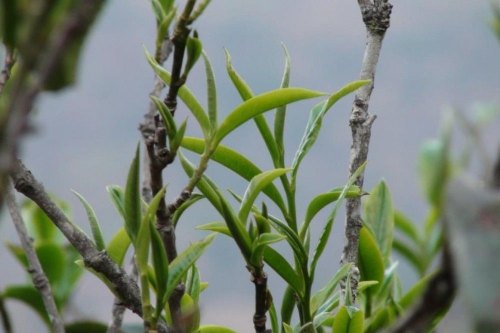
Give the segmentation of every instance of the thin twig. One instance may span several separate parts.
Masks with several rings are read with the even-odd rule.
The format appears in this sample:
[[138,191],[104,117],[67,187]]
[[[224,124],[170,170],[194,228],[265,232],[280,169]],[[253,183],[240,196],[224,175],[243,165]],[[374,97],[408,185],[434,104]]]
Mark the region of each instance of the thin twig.
[[23,220],[12,189],[12,185],[9,185],[5,196],[9,212],[20,240],[28,262],[28,271],[31,275],[34,286],[38,291],[41,297],[53,329],[55,333],[65,333],[64,323],[58,311],[48,279],[43,270],[32,243],[33,241],[28,234],[27,229]]
[[[123,303],[119,297],[115,297],[112,309],[112,319],[107,329],[106,333],[122,333],[121,328],[126,307]],[[131,263],[132,269],[131,276],[134,281],[137,281],[138,275],[137,266],[136,266],[134,258],[132,258]]]
[[[360,88],[355,97],[351,112],[350,123],[352,134],[352,143],[350,155],[349,175],[351,176],[367,159],[371,134],[371,127],[376,117],[368,112],[369,103],[374,84],[376,69],[385,33],[389,26],[392,6],[387,0],[358,0],[363,20],[367,29],[366,46],[359,79],[368,79],[372,82]],[[345,229],[346,243],[343,252],[341,263],[357,263],[358,251],[359,231],[362,226],[360,213],[361,209],[361,199],[357,197],[346,200],[346,224]],[[353,267],[351,286],[353,300],[356,300],[358,279],[357,268]],[[356,180],[354,184],[362,188],[364,179],[363,171]],[[343,287],[341,292],[346,293]]]

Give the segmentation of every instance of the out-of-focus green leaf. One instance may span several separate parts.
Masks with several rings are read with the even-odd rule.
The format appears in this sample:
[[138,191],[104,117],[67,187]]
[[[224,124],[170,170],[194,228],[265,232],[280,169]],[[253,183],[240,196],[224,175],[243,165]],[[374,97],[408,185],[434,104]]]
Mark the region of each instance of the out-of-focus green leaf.
[[236,107],[223,121],[220,125],[214,137],[213,145],[215,146],[222,141],[222,139],[235,129],[255,116],[283,105],[306,99],[318,97],[324,95],[323,93],[301,88],[284,88],[267,92],[253,97]]
[[[205,111],[193,93],[189,90],[185,84],[181,86],[178,92],[178,97],[183,101],[195,118],[199,124],[204,134],[205,138],[209,138],[210,128],[210,122]],[[156,61],[148,52],[149,51],[145,50],[146,56],[148,61],[152,67],[155,73],[165,84],[170,85],[171,81],[171,74],[160,65]]]
[[418,230],[414,223],[407,217],[401,212],[396,210],[394,216],[394,222],[396,230],[397,230],[404,234],[416,244],[420,244],[420,235]]
[[23,303],[28,306],[37,313],[44,322],[48,325],[50,325],[50,321],[48,316],[42,299],[38,291],[31,285],[10,285],[5,287],[2,293],[2,297],[6,299],[11,299],[19,301]]
[[425,268],[424,261],[423,262],[420,254],[419,256],[419,251],[412,246],[408,245],[404,242],[396,238],[393,241],[393,249],[400,255],[408,261],[416,270],[420,274],[422,274]]
[[66,256],[65,257],[66,263],[65,263],[62,275],[58,282],[54,287],[52,291],[53,291],[56,301],[60,303],[62,307],[66,304],[83,273],[84,269],[76,264],[74,262],[82,257],[72,245],[68,244],[62,248]]
[[283,328],[285,333],[294,333],[294,331],[290,325],[286,323],[283,323]]
[[45,273],[49,281],[52,285],[57,284],[60,280],[63,274],[66,263],[66,255],[62,247],[56,244],[52,243],[41,243],[43,244],[38,244],[35,248],[38,257],[43,270]]
[[420,152],[419,163],[420,178],[423,189],[430,204],[436,206],[440,206],[445,187],[449,167],[448,164],[446,148],[445,143],[441,140],[436,139],[427,142],[423,145]]
[[281,321],[284,323],[290,323],[295,306],[296,302],[295,290],[290,286],[290,283],[288,283],[283,296],[282,305],[280,311],[281,317]]
[[388,263],[390,259],[394,229],[394,213],[391,195],[388,187],[384,181],[382,181],[373,188],[365,202],[365,216],[364,223],[368,225],[373,232],[384,259],[384,263]]
[[[211,156],[211,159],[231,170],[245,179],[249,181],[254,177],[262,172],[255,164],[243,155],[232,149],[221,144],[219,144]],[[191,137],[185,137],[183,140],[181,145],[186,149],[193,151],[199,154],[203,153],[205,149],[205,143],[203,139]],[[263,189],[263,192],[271,199],[275,202],[282,212],[287,210],[280,193],[275,186],[271,183]]]
[[122,188],[117,185],[107,185],[106,189],[115,207],[121,216],[124,218],[125,214],[124,203],[125,199],[124,198],[124,192]]
[[300,295],[303,295],[304,289],[303,282],[283,256],[275,250],[270,247],[266,247],[264,251],[264,259],[267,264],[280,276],[287,282],[290,287],[294,289],[295,292]]
[[377,281],[382,284],[384,276],[384,264],[383,257],[377,243],[371,233],[365,228],[361,228],[359,236],[359,243],[358,264],[361,275],[361,280],[366,281]]
[[270,184],[273,180],[291,170],[289,169],[272,169],[274,170],[265,171],[260,174],[253,177],[248,186],[243,197],[242,204],[241,202],[238,218],[244,223],[247,219],[254,202],[260,192]]
[[137,145],[135,156],[131,164],[128,175],[124,196],[125,227],[128,234],[134,244],[139,231],[141,219],[141,209],[140,186],[140,179],[139,145]]
[[405,310],[409,309],[411,305],[412,305],[416,302],[418,298],[422,296],[429,282],[435,275],[434,273],[425,276],[415,283],[401,298],[398,303],[401,307]]
[[187,41],[186,42],[186,63],[184,71],[184,75],[187,76],[198,60],[201,55],[203,51],[203,47],[201,41],[197,37],[196,30],[195,33],[194,37],[188,37]]
[[81,195],[78,192],[74,191],[73,192],[79,199],[83,205],[86,211],[94,240],[96,246],[99,251],[105,249],[105,243],[102,232],[100,227],[99,222],[94,210],[88,201]]
[[212,129],[215,130],[217,127],[217,96],[216,89],[215,78],[212,66],[205,52],[202,53],[204,59],[207,81],[207,86],[208,112],[210,124]]
[[322,121],[326,113],[338,100],[361,87],[371,82],[370,80],[360,80],[349,83],[334,93],[326,100],[315,105],[311,111],[309,119],[303,136],[292,163],[292,170],[291,183],[294,184],[299,167],[303,159],[314,144],[318,136],[321,129]]
[[197,332],[198,333],[237,333],[237,332],[233,330],[223,326],[215,325],[203,325],[201,326],[200,326]]
[[194,243],[189,246],[172,261],[169,266],[169,273],[167,287],[165,297],[168,298],[174,290],[188,270],[196,261],[203,253],[207,247],[212,242],[215,237],[215,234],[211,234],[202,240]]
[[106,251],[111,258],[121,267],[127,251],[131,243],[130,238],[124,227],[121,227],[115,234],[112,238],[107,247]]
[[[330,191],[325,193],[320,194],[313,198],[309,204],[305,215],[304,222],[301,228],[301,233],[300,231],[301,238],[304,238],[306,231],[307,231],[312,220],[319,211],[329,204],[337,200],[340,196],[342,192],[343,188],[335,188]],[[346,194],[346,198],[351,198],[356,197],[362,195],[362,190],[358,186],[352,185],[348,190]]]
[[272,302],[268,311],[269,311],[269,313],[271,325],[272,332],[279,332],[279,322],[278,317],[274,303],[275,302]]
[[346,306],[340,308],[335,317],[332,328],[334,333],[363,333],[364,329],[364,315],[363,311],[358,310],[351,314]]
[[77,321],[79,322],[75,322],[65,325],[65,332],[68,333],[106,333],[107,331],[107,324],[94,321]]
[[340,280],[344,278],[348,273],[352,267],[352,263],[345,263],[335,274],[325,285],[325,286],[312,295],[310,303],[311,303],[311,312],[314,314],[319,307],[332,295],[336,287]]
[[[32,235],[35,241],[35,246],[37,242],[45,243],[43,242],[52,242],[63,243],[62,238],[57,228],[50,219],[40,207],[30,200],[25,200],[22,206],[22,212],[23,218],[31,235]],[[67,214],[69,213],[69,208],[65,202],[55,199],[58,206]]]
[[250,262],[255,265],[259,265],[262,261],[263,253],[265,248],[270,244],[278,242],[286,238],[285,236],[276,234],[268,233],[264,233],[257,237],[252,245],[251,256]]

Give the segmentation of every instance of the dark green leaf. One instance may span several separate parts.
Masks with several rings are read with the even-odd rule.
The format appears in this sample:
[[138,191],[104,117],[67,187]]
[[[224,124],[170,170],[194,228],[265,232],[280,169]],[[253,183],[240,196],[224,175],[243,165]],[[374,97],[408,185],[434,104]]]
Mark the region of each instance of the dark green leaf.
[[280,276],[284,279],[291,288],[299,295],[303,295],[303,291],[304,287],[303,282],[283,256],[276,251],[270,247],[266,247],[264,251],[264,259],[267,264]]
[[80,322],[75,322],[65,325],[65,332],[68,333],[106,333],[107,331],[107,324],[93,321],[78,321]]
[[184,75],[187,76],[198,60],[202,53],[203,49],[201,41],[195,36],[196,37],[188,37],[186,44],[186,65],[184,71]]
[[31,285],[8,285],[3,291],[2,296],[6,299],[13,299],[21,302],[28,306],[37,313],[44,322],[48,325],[50,325],[50,321],[48,316],[42,299],[38,291]]
[[153,264],[156,280],[156,297],[157,301],[156,306],[156,317],[160,316],[161,312],[165,305],[165,293],[167,285],[169,271],[168,270],[168,261],[167,254],[164,247],[162,239],[160,235],[154,226],[154,223],[149,223],[150,228],[151,240],[151,245]]
[[265,233],[258,236],[254,241],[252,245],[251,255],[250,262],[256,266],[261,264],[262,262],[263,253],[265,249],[268,245],[273,243],[278,242],[286,238],[286,236],[269,233]]
[[164,102],[161,101],[158,97],[151,95],[150,97],[153,102],[155,105],[162,118],[168,136],[171,141],[176,135],[177,133],[177,126],[172,114],[168,109]]
[[139,230],[141,219],[141,208],[140,187],[139,172],[140,174],[139,151],[139,145],[137,145],[135,156],[131,164],[128,175],[124,196],[125,227],[129,236],[134,244]]
[[207,85],[208,113],[211,127],[214,131],[217,127],[217,97],[215,79],[212,66],[205,52],[202,53],[204,59],[207,81]]

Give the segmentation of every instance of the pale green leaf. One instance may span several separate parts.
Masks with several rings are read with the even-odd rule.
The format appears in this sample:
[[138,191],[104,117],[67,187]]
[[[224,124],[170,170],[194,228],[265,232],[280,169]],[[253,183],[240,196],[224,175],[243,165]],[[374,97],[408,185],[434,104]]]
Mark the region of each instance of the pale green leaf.
[[211,129],[215,130],[217,127],[217,98],[215,78],[212,66],[205,52],[202,53],[204,59],[206,74],[207,86],[208,112]]
[[77,192],[73,190],[72,192],[77,196],[83,205],[86,211],[89,222],[96,247],[100,251],[105,249],[105,243],[101,229],[97,217],[93,208],[84,197]]
[[131,243],[131,241],[124,227],[121,227],[115,234],[112,238],[107,247],[106,250],[107,253],[111,258],[114,261],[121,267],[127,251]]

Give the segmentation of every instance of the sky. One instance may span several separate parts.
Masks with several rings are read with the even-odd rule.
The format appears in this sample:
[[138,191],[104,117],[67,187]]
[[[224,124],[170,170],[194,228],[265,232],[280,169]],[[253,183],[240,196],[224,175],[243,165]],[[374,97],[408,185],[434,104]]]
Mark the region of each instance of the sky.
[[[421,194],[416,166],[419,148],[424,141],[437,135],[443,110],[450,106],[470,111],[477,102],[499,102],[499,44],[489,29],[490,9],[487,1],[454,0],[394,0],[391,26],[385,38],[369,110],[378,116],[373,128],[366,178],[367,190],[384,178],[390,187],[395,206],[416,221],[421,221],[426,213],[426,204]],[[44,95],[38,102],[33,122],[36,132],[23,141],[22,155],[27,165],[50,192],[71,203],[77,223],[87,229],[84,211],[69,189],[77,190],[92,202],[108,238],[122,224],[104,190],[107,184],[124,184],[129,164],[140,136],[137,128],[148,105],[148,95],[152,88],[153,76],[144,56],[143,46],[152,52],[155,31],[153,15],[148,0],[110,0],[90,35],[82,60],[77,86],[58,94]],[[297,1],[289,0],[259,1],[213,0],[203,16],[194,25],[213,64],[218,85],[218,102],[221,116],[227,113],[241,101],[224,70],[224,47],[231,53],[234,65],[256,93],[276,88],[280,83],[284,60],[282,43],[288,48],[292,61],[291,85],[331,92],[358,78],[364,47],[364,30],[356,0],[336,0]],[[203,322],[224,324],[242,332],[250,332],[253,287],[239,254],[229,240],[219,237],[200,262],[201,277],[211,284],[201,299]],[[348,122],[352,95],[335,105],[323,122],[323,129],[314,148],[304,162],[299,180],[299,212],[303,212],[310,197],[346,182],[351,137]],[[109,319],[112,298],[94,277],[86,276],[78,290],[72,316]],[[224,143],[245,153],[264,170],[272,167],[253,123],[249,123],[226,139]],[[303,102],[290,107],[286,125],[287,161],[291,161],[302,134],[312,104]],[[193,229],[196,225],[221,219],[205,204],[201,204],[180,224],[178,240],[180,248],[206,235]],[[324,282],[337,269],[342,246],[343,216],[336,223],[328,255],[319,263],[324,267],[317,278]],[[223,175],[221,167],[211,165],[207,173],[224,187],[243,194],[246,184],[236,177]],[[187,179],[177,164],[166,171],[170,199],[177,194]],[[0,275],[0,288],[19,279],[21,271],[5,251],[0,251],[0,262],[13,268]],[[198,63],[187,82],[203,102],[205,96],[204,68]],[[3,217],[0,227],[2,242],[15,236],[9,221]],[[32,330],[35,321],[17,321],[20,331]],[[196,136],[199,132],[194,119],[188,119],[188,133]],[[499,136],[491,133],[489,149],[498,149]],[[278,278],[270,273],[272,287],[281,288]],[[182,106],[177,114],[180,120],[190,116]],[[456,328],[448,321],[441,332],[451,332]],[[412,272],[403,266],[403,274],[412,280]],[[22,312],[22,306],[12,303],[12,308]],[[99,307],[95,307],[95,297],[100,297]]]

